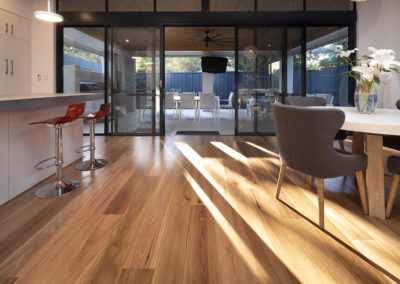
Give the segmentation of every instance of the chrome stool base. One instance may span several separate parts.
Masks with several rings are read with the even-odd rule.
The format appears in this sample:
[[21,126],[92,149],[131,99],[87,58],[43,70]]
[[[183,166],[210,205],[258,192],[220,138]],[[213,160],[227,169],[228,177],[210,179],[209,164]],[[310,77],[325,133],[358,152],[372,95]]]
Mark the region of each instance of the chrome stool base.
[[75,166],[76,169],[82,171],[89,171],[98,169],[102,168],[108,164],[108,161],[103,159],[96,159],[95,158],[94,163],[90,160],[84,161],[80,163]]
[[43,199],[46,198],[52,198],[62,196],[67,194],[75,190],[80,186],[81,182],[77,180],[73,180],[72,179],[68,180],[64,180],[60,182],[55,182],[47,184],[39,188],[36,192],[36,196]]

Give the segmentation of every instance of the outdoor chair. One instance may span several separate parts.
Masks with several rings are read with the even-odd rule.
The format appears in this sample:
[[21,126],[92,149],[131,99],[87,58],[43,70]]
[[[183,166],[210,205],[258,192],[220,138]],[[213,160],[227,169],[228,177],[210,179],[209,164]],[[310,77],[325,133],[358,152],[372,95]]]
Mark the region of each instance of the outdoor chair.
[[201,110],[203,109],[212,110],[214,121],[216,118],[216,107],[215,94],[213,93],[206,93],[200,92],[199,95],[199,99],[198,118],[199,122],[200,120]]
[[180,104],[179,111],[180,119],[182,118],[183,114],[183,110],[187,109],[194,110],[194,121],[196,118],[196,108],[195,93],[193,92],[183,92],[180,96]]

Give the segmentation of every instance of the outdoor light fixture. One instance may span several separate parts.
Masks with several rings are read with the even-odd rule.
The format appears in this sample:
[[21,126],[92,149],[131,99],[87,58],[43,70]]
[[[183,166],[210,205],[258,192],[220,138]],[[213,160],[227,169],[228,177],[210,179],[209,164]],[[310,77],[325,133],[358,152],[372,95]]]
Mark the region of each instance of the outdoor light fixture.
[[61,22],[63,21],[63,16],[60,15],[51,11],[51,7],[50,0],[48,0],[48,10],[46,11],[35,11],[34,13],[35,17],[41,20],[54,23]]

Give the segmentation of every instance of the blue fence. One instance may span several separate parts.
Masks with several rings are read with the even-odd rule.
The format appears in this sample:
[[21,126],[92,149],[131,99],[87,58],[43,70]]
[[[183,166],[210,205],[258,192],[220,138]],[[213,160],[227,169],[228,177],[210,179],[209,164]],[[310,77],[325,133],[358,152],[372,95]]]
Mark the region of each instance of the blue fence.
[[[334,95],[334,105],[342,105],[347,103],[348,91],[348,80],[344,77],[339,74],[346,72],[348,67],[344,65],[339,67],[323,69],[324,70],[313,70],[307,71],[307,85],[306,93],[309,94],[328,93]],[[294,71],[294,86],[293,93],[301,93],[301,71]]]
[[[315,70],[307,71],[307,88],[306,92],[309,94],[324,93],[331,93],[334,97],[334,105],[340,105],[347,102],[348,84],[348,80],[339,75],[343,72],[347,71],[347,66],[340,66],[336,68],[329,68],[321,70]],[[165,90],[168,92],[174,89],[183,92],[187,92],[191,91],[198,92],[202,91],[202,72],[172,72],[165,74]],[[270,88],[279,89],[279,75],[269,75],[265,73],[258,73],[256,79],[253,72],[239,72],[239,88],[251,88],[255,86],[256,80],[258,88]],[[225,99],[229,98],[229,93],[234,91],[234,72],[225,72],[227,73],[214,74],[214,80],[213,87],[214,93]],[[83,70],[99,72],[103,72],[103,64],[89,61],[68,55],[64,55],[64,65],[77,65]],[[141,73],[136,73],[136,90],[146,90],[147,76],[151,76],[151,74]],[[301,71],[294,71],[293,85],[293,93],[301,93]],[[125,87],[130,87],[129,80],[132,74],[125,74]],[[118,82],[121,82],[123,74],[117,71]],[[159,78],[159,74],[156,74],[156,82]]]
[[170,73],[165,73],[165,88],[166,92],[170,92],[174,89],[183,92],[201,92],[202,88],[202,72],[172,72]]

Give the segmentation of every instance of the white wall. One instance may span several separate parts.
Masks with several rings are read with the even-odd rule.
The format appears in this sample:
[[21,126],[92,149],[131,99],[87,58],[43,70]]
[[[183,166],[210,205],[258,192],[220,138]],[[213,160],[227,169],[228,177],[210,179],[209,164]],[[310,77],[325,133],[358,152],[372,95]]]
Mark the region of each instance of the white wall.
[[[31,89],[32,93],[48,93],[55,92],[55,80],[56,82],[55,73],[55,24],[40,21],[33,17],[33,11],[42,10],[47,10],[47,1],[43,0],[35,0],[33,1],[32,20],[33,18],[32,28],[31,61]],[[40,79],[37,78],[39,74]]]
[[[358,54],[361,55],[368,54],[368,47],[391,49],[395,51],[397,55],[397,60],[400,61],[400,39],[399,35],[400,21],[400,17],[398,14],[400,11],[400,0],[368,0],[368,1],[357,4],[358,15],[357,32],[357,46],[360,50]],[[395,102],[400,99],[400,76],[394,73],[394,75],[390,82],[387,83],[378,87],[378,107],[395,108]]]

